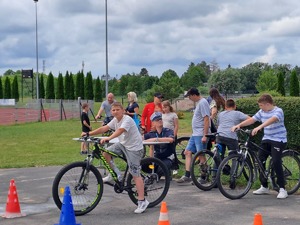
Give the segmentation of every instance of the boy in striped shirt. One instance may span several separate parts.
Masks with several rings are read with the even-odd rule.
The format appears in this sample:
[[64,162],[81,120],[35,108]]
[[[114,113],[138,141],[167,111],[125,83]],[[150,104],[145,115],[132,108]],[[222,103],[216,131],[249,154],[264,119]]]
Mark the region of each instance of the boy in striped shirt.
[[[283,171],[281,158],[283,150],[284,150],[287,142],[287,134],[286,129],[284,123],[284,114],[282,109],[274,105],[273,99],[271,95],[267,94],[263,94],[258,100],[258,104],[260,109],[255,115],[235,126],[230,130],[234,131],[242,127],[250,125],[258,121],[262,123],[251,131],[253,136],[257,134],[257,132],[264,128],[264,135],[261,142],[262,148],[266,151],[259,151],[258,156],[265,168],[266,161],[269,155],[271,155],[273,160],[274,167],[277,177],[277,183],[280,189],[277,198],[280,199],[284,199],[288,197],[287,191],[285,189],[285,184]],[[260,195],[264,194],[268,194],[269,192],[267,180],[262,176],[260,176],[261,187],[257,190],[252,193],[255,194]]]

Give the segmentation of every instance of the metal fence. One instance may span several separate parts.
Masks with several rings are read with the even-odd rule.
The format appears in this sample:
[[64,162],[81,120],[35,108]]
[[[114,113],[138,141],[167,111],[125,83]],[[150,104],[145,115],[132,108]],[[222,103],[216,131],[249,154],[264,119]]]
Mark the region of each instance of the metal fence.
[[79,97],[78,100],[67,100],[45,99],[33,100],[24,105],[25,104],[17,104],[14,106],[0,106],[0,125],[9,125],[23,123],[31,122],[54,121],[64,120],[71,119],[80,119],[81,113],[82,112],[81,105],[86,102],[87,102],[92,110],[94,107],[94,101],[90,100],[83,100]]

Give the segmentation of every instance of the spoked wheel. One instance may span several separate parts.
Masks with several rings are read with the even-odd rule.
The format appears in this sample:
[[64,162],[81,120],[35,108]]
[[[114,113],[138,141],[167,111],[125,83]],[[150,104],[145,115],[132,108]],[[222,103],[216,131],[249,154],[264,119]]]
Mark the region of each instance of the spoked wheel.
[[176,153],[179,165],[180,164],[184,164],[185,157],[184,152],[189,141],[190,137],[179,137],[176,142]]
[[222,161],[218,169],[217,176],[218,183],[218,187],[221,193],[226,197],[233,200],[241,198],[246,195],[249,191],[252,185],[253,181],[253,171],[251,163],[248,159],[244,160],[242,155],[238,154],[230,155]]
[[[150,203],[148,207],[153,207],[160,203],[166,196],[169,189],[170,183],[170,172],[162,161],[156,158],[151,157],[145,158],[141,160],[141,175],[143,179],[144,183],[144,188],[145,194],[144,192],[145,197]],[[135,183],[131,174],[129,174],[127,180],[127,186],[131,185],[131,189],[128,193],[131,200],[136,204],[138,203],[138,195]]]
[[191,177],[193,181],[194,186],[195,185],[200,189],[206,191],[210,190],[217,185],[217,179],[216,179],[219,162],[211,151],[207,150],[203,150],[205,151],[197,152],[195,155],[192,160],[191,171]]
[[52,188],[52,193],[54,201],[58,208],[61,209],[63,200],[65,187],[69,186],[71,194],[75,215],[78,216],[83,215],[91,211],[96,207],[100,200],[102,196],[103,192],[103,183],[101,175],[95,166],[90,165],[89,172],[86,168],[86,162],[75,162],[64,167],[59,171],[54,180]]
[[285,180],[285,188],[290,196],[292,194],[294,193],[299,189],[300,185],[300,161],[295,152],[291,151],[285,151],[282,156],[282,164]]

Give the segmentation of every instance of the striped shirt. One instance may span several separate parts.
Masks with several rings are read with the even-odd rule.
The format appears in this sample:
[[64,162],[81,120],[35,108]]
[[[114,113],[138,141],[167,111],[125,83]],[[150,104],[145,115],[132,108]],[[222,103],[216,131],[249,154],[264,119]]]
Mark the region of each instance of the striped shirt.
[[270,111],[266,112],[260,109],[252,118],[256,121],[259,121],[263,123],[269,119],[273,117],[277,118],[278,121],[265,127],[264,128],[264,135],[262,139],[263,140],[271,140],[279,142],[283,142],[286,143],[287,141],[287,133],[286,129],[284,125],[284,114],[282,109],[276,106]]

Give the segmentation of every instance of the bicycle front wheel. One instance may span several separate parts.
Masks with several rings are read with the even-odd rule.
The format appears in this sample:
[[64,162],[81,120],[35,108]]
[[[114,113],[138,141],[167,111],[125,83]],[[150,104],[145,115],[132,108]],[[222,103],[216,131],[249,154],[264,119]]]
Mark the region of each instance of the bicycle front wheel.
[[242,158],[245,156],[238,154],[233,154],[225,158],[221,163],[218,169],[217,175],[218,187],[221,193],[226,197],[233,200],[241,198],[246,195],[249,191],[252,185],[253,181],[253,171],[251,162],[247,159]]
[[283,152],[282,157],[282,165],[284,174],[285,182],[285,190],[286,188],[288,194],[290,195],[294,193],[299,189],[300,185],[300,161],[295,152],[290,150],[291,151],[287,151]]
[[[145,197],[150,203],[148,207],[153,207],[160,203],[166,196],[169,189],[170,183],[170,172],[164,163],[160,160],[152,157],[148,157],[141,160],[141,170],[140,172],[144,182],[144,193]],[[131,174],[129,174],[127,178],[127,187],[131,187],[128,194],[133,203],[137,205],[138,201],[138,194],[135,183]]]
[[59,209],[61,209],[63,200],[65,187],[69,186],[71,194],[74,211],[76,216],[83,215],[91,211],[96,207],[100,200],[102,196],[103,192],[103,183],[101,175],[97,169],[97,168],[92,165],[89,166],[89,170],[87,170],[87,162],[74,162],[62,168],[58,173],[55,178],[53,182],[52,191],[53,198],[55,203]]
[[[216,186],[217,182],[216,177],[219,164],[219,162],[214,155],[214,153],[208,150],[203,150],[205,151],[200,151],[196,153],[192,160],[191,169],[191,177],[193,181],[193,184],[197,186],[200,189],[206,191],[210,190]],[[200,162],[200,160],[201,159],[204,161]]]

